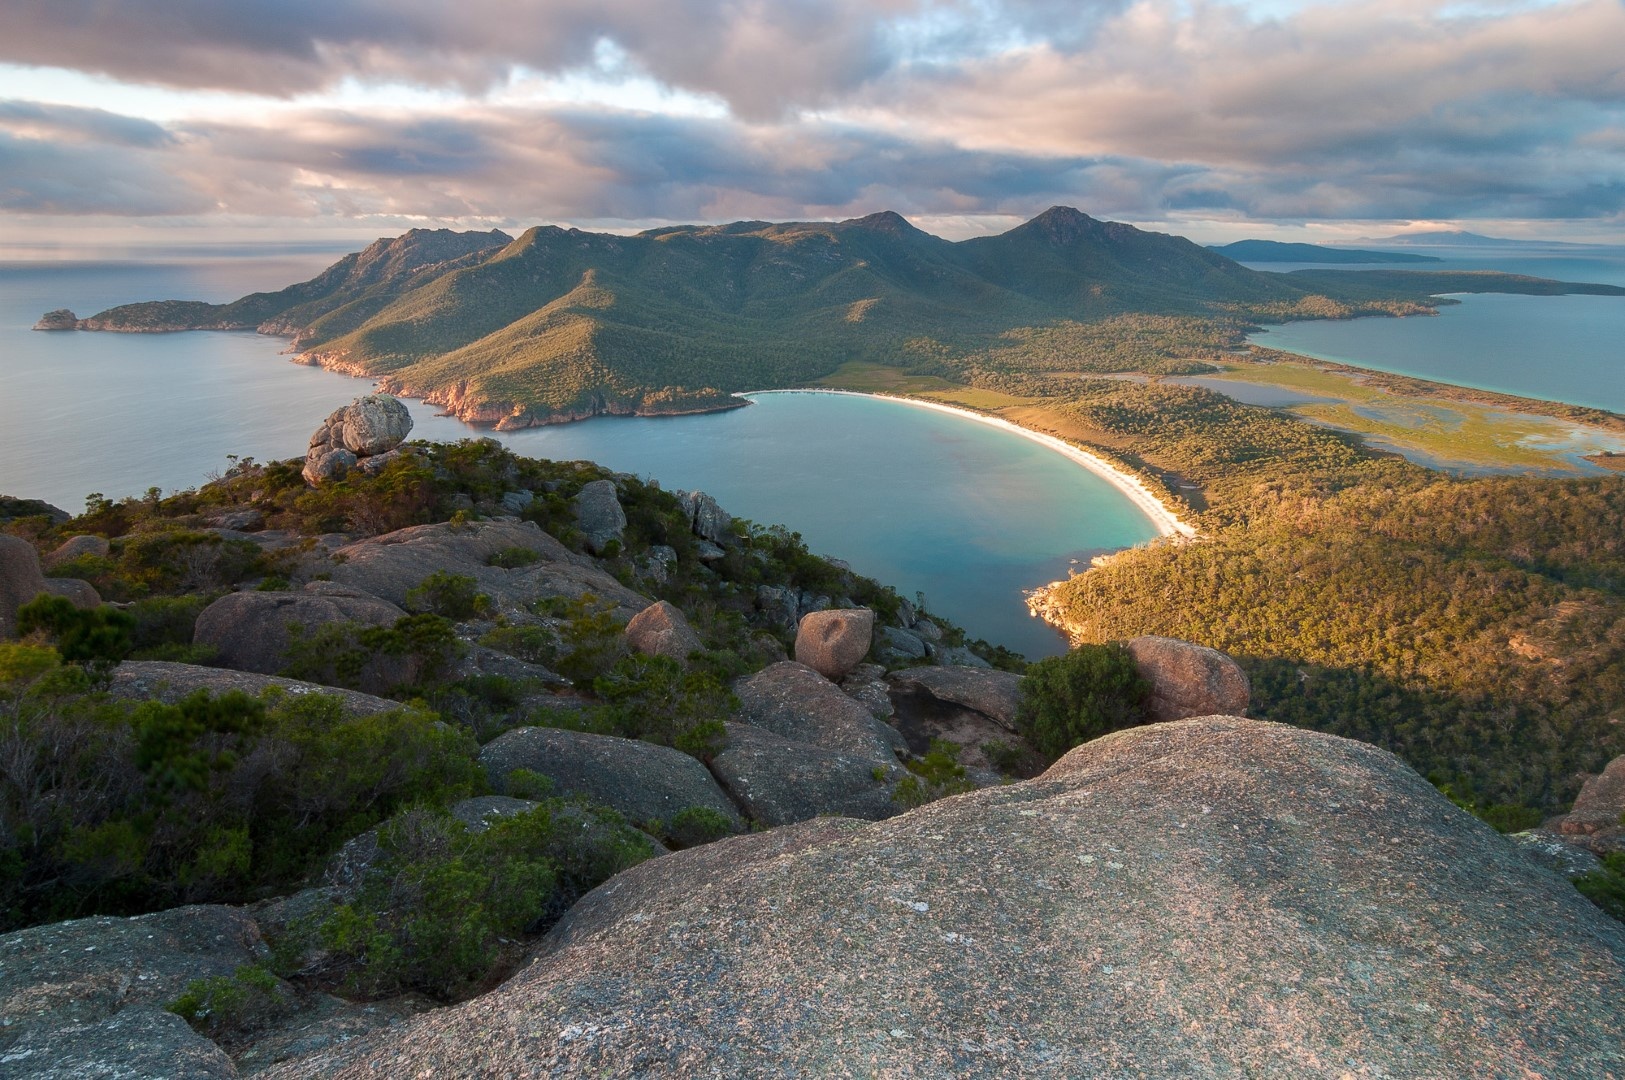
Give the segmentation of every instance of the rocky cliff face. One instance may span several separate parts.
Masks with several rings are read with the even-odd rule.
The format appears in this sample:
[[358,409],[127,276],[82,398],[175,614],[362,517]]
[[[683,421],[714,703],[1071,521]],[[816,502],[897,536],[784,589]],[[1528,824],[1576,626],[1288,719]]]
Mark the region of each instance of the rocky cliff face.
[[1485,826],[1459,811],[1393,756],[1364,744],[1240,718],[1212,717],[1121,732],[1075,749],[1037,780],[953,798],[879,824],[826,819],[663,857],[626,872],[586,897],[547,938],[535,962],[495,992],[404,1027],[272,1070],[273,1077],[594,1075],[739,1076],[858,1074],[880,1076],[1612,1076],[1625,1069],[1625,931]]

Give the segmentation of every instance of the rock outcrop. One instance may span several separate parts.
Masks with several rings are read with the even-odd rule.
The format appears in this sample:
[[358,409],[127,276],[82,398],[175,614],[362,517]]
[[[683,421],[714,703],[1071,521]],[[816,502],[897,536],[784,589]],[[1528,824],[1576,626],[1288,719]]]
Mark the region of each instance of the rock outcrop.
[[1038,779],[959,796],[877,824],[827,820],[721,842],[647,862],[594,889],[551,931],[535,961],[491,994],[272,1071],[268,1077],[725,1076],[1604,1077],[1625,1074],[1625,929],[1384,751],[1349,740],[1241,718],[1211,717],[1123,731],[1076,748]]
[[44,569],[51,570],[66,562],[83,557],[108,557],[111,551],[111,544],[105,537],[94,535],[78,535],[67,539],[40,560]]
[[876,820],[898,814],[902,808],[893,798],[897,782],[907,774],[894,762],[829,749],[780,736],[750,724],[726,724],[727,743],[709,765],[722,787],[754,822],[767,826],[782,826],[826,815]]
[[38,555],[33,545],[19,537],[0,533],[0,638],[16,637],[17,631],[16,617],[18,608],[27,603],[46,589]]
[[627,521],[624,511],[620,504],[614,482],[606,478],[585,484],[575,498],[575,509],[578,525],[585,536],[588,548],[596,554],[602,554],[611,542],[619,543],[623,539]]
[[731,527],[733,520],[732,516],[722,509],[714,498],[702,491],[678,491],[674,494],[689,519],[691,530],[696,537],[721,546],[732,539]]
[[79,326],[79,319],[72,310],[63,308],[47,312],[33,325],[32,329],[38,331],[66,331],[77,330]]
[[132,918],[96,917],[36,927],[0,937],[0,1075],[39,1077],[226,1078],[238,1075],[227,1056],[210,1041],[194,1033],[183,1019],[162,1009],[194,979],[232,975],[238,967],[262,960],[267,952],[254,922],[243,909],[195,905]]
[[1166,721],[1210,715],[1245,715],[1250,701],[1250,680],[1233,659],[1218,650],[1167,637],[1141,636],[1125,643],[1141,674],[1152,687],[1148,711],[1152,721]]
[[635,651],[649,655],[664,656],[686,665],[690,654],[703,650],[703,643],[679,608],[666,601],[660,601],[639,612],[627,625],[625,633],[628,646]]
[[113,697],[134,701],[158,700],[173,705],[197,690],[206,690],[215,695],[236,691],[259,697],[272,693],[298,697],[313,694],[327,695],[336,699],[344,713],[351,716],[369,715],[402,707],[399,702],[354,691],[258,673],[172,662],[126,660],[112,672],[108,691]]
[[[478,591],[489,596],[500,609],[518,613],[538,598],[555,597],[575,599],[589,593],[613,607],[618,620],[628,620],[648,606],[650,600],[623,585],[592,559],[574,552],[530,521],[496,520],[457,525],[446,523],[415,526],[348,544],[333,551],[331,563],[320,564],[333,580],[404,606],[407,593],[436,572],[474,577]],[[512,570],[487,564],[497,554],[517,547],[536,555],[536,562]]]
[[93,609],[101,605],[103,601],[98,592],[90,582],[75,578],[44,578],[44,593],[66,598],[76,607],[82,609]]
[[864,608],[811,612],[800,620],[794,646],[795,660],[812,668],[829,680],[838,681],[844,678],[868,655],[872,644],[875,619],[874,611]]
[[1009,732],[1016,733],[1015,718],[1020,696],[1021,676],[1006,672],[959,666],[936,667],[925,666],[901,669],[888,675],[887,680],[899,693],[921,695],[940,703],[958,706],[979,713]]
[[526,727],[504,733],[481,749],[480,760],[496,790],[505,792],[509,773],[520,768],[544,775],[553,782],[555,795],[581,795],[617,810],[635,824],[650,825],[668,822],[675,814],[695,806],[714,810],[736,825],[741,824],[738,812],[700,761],[675,749],[650,743],[562,729]]
[[408,409],[399,399],[387,394],[372,394],[356,399],[353,403],[330,414],[310,439],[303,475],[309,484],[318,485],[364,463],[366,459],[379,457],[392,451],[402,443],[411,430],[413,423]]
[[1619,756],[1609,762],[1602,772],[1587,779],[1569,812],[1546,823],[1542,830],[1556,833],[1568,842],[1599,854],[1615,851],[1625,851],[1625,756]]
[[740,702],[739,718],[745,722],[791,740],[885,764],[895,763],[897,754],[906,751],[906,745],[897,731],[875,718],[869,708],[842,692],[840,688],[807,666],[789,660],[772,665],[736,683],[734,688]]
[[[349,589],[349,595],[336,595],[332,592],[247,592],[228,594],[208,606],[199,614],[194,627],[194,643],[212,647],[220,666],[273,676],[288,666],[287,651],[296,631],[308,634],[327,624],[356,623],[368,626],[392,626],[407,612],[384,600]],[[394,656],[378,653],[369,657],[357,679],[364,691],[383,691],[415,679],[420,661],[411,655]]]

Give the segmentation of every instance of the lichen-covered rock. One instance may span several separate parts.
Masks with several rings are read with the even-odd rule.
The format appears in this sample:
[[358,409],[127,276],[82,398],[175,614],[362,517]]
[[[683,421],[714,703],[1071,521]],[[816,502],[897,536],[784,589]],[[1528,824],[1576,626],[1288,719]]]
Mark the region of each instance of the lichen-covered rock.
[[877,720],[888,723],[896,711],[890,696],[884,668],[874,664],[860,664],[839,684],[842,691],[866,707]]
[[88,556],[105,558],[110,554],[111,548],[110,542],[104,537],[95,535],[77,535],[66,540],[40,560],[43,570],[50,570],[61,564],[77,558]]
[[889,662],[899,661],[922,660],[928,657],[927,645],[924,640],[910,631],[895,627],[883,626],[876,630],[876,656]]
[[284,694],[295,698],[316,693],[333,697],[347,716],[370,715],[402,707],[399,702],[354,691],[258,673],[172,662],[126,660],[112,672],[108,691],[113,697],[133,701],[156,700],[173,705],[200,688],[217,695],[236,690],[254,697]]
[[732,537],[731,528],[733,519],[711,496],[702,491],[679,491],[674,494],[687,516],[693,535],[716,544],[724,544]]
[[357,458],[351,451],[342,447],[323,447],[318,450],[312,450],[307,457],[301,474],[307,483],[316,486],[329,480],[340,478],[357,465]]
[[767,826],[781,826],[828,814],[875,820],[901,812],[894,798],[895,785],[907,774],[894,761],[884,763],[872,757],[849,754],[785,738],[749,724],[727,723],[727,744],[709,765],[722,787],[752,820]]
[[588,548],[595,553],[602,553],[612,541],[622,541],[627,521],[624,511],[619,502],[615,486],[611,480],[604,479],[586,483],[576,497],[575,506],[577,522],[586,539]]
[[15,637],[17,632],[16,613],[19,608],[46,590],[37,550],[23,538],[0,533],[0,638]]
[[389,394],[373,394],[356,399],[353,403],[330,414],[310,438],[303,473],[305,480],[314,486],[343,475],[352,468],[372,471],[397,450],[411,430],[413,422],[406,405]]
[[[436,571],[475,578],[477,591],[490,597],[500,610],[516,614],[527,610],[536,599],[552,597],[579,598],[589,593],[612,608],[617,620],[626,621],[649,605],[650,600],[623,585],[589,557],[573,552],[530,521],[496,520],[457,525],[446,523],[414,526],[347,544],[332,552],[332,562],[321,564],[333,580],[402,605],[408,593]],[[511,569],[488,565],[492,557],[516,547],[531,552],[537,561]]]
[[355,454],[358,458],[382,454],[397,447],[411,431],[413,422],[407,407],[399,399],[387,394],[373,394],[359,398],[344,410],[339,435],[343,447]]
[[27,1077],[33,1080],[237,1080],[240,1074],[230,1058],[218,1045],[193,1030],[183,1018],[157,1005],[136,1003],[97,1023],[64,1025],[48,1028],[28,1028],[11,1032],[16,1040],[0,1054],[0,1077]]
[[[329,595],[301,592],[256,592],[231,593],[213,602],[199,614],[194,627],[194,643],[213,648],[219,666],[274,676],[288,666],[287,650],[295,632],[293,626],[306,635],[327,624],[346,623],[388,627],[407,615],[404,610],[378,597]],[[409,655],[375,654],[369,659],[357,678],[362,690],[381,691],[412,681],[419,673],[420,659]]]
[[673,815],[691,807],[702,807],[716,811],[737,825],[740,821],[738,811],[700,761],[672,748],[639,741],[553,728],[529,727],[509,731],[483,747],[479,757],[495,790],[505,790],[509,773],[524,768],[552,779],[556,795],[581,795],[615,809],[636,824],[667,823]]
[[667,601],[660,601],[644,609],[628,623],[625,632],[628,646],[638,652],[649,655],[664,656],[686,665],[690,654],[703,650],[703,644],[681,611]]
[[490,994],[271,1072],[270,1077],[537,1076],[1300,1077],[1607,1077],[1625,1073],[1625,928],[1445,798],[1391,754],[1347,739],[1240,718],[1213,717],[1134,728],[1079,746],[1038,779],[961,795],[879,823],[824,820],[675,853],[624,872],[584,897],[550,933],[534,962]]
[[1234,660],[1219,650],[1168,637],[1142,636],[1125,643],[1141,675],[1152,687],[1148,713],[1153,722],[1212,715],[1246,715],[1250,697],[1250,680]]
[[812,668],[827,679],[838,681],[852,671],[868,654],[873,643],[874,611],[865,608],[813,612],[804,616],[799,623],[794,649],[795,660]]
[[263,960],[267,952],[254,922],[244,910],[209,905],[178,908],[133,918],[99,916],[36,927],[0,936],[0,1076],[69,1078],[94,1077],[171,1078],[223,1078],[237,1075],[228,1058],[212,1043],[193,1033],[182,1019],[161,1009],[194,979],[231,975],[241,966]]
[[894,763],[899,753],[906,753],[906,744],[895,730],[874,717],[870,710],[812,669],[800,663],[785,660],[736,683],[734,688],[740,702],[740,720],[792,740],[885,764]]
[[887,680],[898,692],[924,695],[939,702],[961,706],[981,714],[1011,733],[1016,732],[1015,717],[1020,695],[1021,676],[1006,672],[960,666],[935,667],[927,666],[901,669],[888,675]]

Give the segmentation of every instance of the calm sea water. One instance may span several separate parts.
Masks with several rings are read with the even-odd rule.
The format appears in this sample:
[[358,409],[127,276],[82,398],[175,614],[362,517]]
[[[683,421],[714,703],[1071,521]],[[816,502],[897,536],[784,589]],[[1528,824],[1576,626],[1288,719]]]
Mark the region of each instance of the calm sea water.
[[[1104,481],[1032,442],[991,427],[892,401],[820,394],[774,394],[730,413],[674,418],[609,418],[495,436],[523,455],[590,461],[656,479],[667,488],[703,488],[735,514],[795,529],[818,552],[840,558],[908,595],[923,591],[930,606],[991,641],[1035,657],[1062,651],[1061,637],[1025,612],[1022,591],[1064,576],[1073,564],[1153,537],[1150,521]],[[262,260],[154,265],[0,265],[0,491],[78,509],[90,491],[116,498],[157,486],[167,491],[195,486],[228,466],[228,453],[267,459],[297,456],[322,416],[370,389],[370,383],[286,362],[278,353],[284,342],[250,333],[131,335],[32,332],[29,328],[43,311],[67,305],[83,316],[120,302],[165,297],[219,300],[309,277],[332,259],[325,255]],[[480,432],[413,401],[414,437],[454,441]]]
[[[1438,317],[1385,318],[1289,323],[1250,336],[1251,343],[1332,361],[1470,387],[1625,412],[1625,297],[1570,296],[1542,297],[1495,294],[1458,295],[1459,304],[1439,308]],[[1395,269],[1454,270],[1496,270],[1562,280],[1625,285],[1625,248],[1557,249],[1547,254],[1512,248],[1464,251],[1440,248],[1424,252],[1445,258],[1438,264],[1396,264]],[[1301,264],[1249,264],[1258,269],[1286,270],[1301,268]]]

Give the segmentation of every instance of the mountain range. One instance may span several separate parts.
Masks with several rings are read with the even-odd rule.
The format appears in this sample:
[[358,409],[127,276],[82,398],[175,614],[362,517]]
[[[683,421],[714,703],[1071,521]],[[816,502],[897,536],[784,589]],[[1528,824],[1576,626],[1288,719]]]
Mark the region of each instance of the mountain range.
[[466,421],[512,428],[597,415],[678,413],[728,407],[737,391],[804,384],[856,359],[895,363],[907,351],[942,354],[986,347],[1014,329],[1087,321],[1129,312],[1248,320],[1359,314],[1400,296],[1414,303],[1439,290],[1421,279],[1346,280],[1326,272],[1286,275],[1257,272],[1187,239],[1097,220],[1069,207],[1055,207],[1004,234],[952,242],[924,233],[892,211],[835,223],[746,223],[661,228],[626,237],[543,225],[514,238],[504,233],[415,230],[347,256],[312,280],[221,305],[171,300],[127,305],[79,321],[64,310],[41,327],[137,332],[194,329],[252,329],[290,337],[301,361],[379,379],[383,389],[435,403]]
[[1437,262],[1442,260],[1434,256],[1360,249],[1327,247],[1308,243],[1294,243],[1255,239],[1247,239],[1220,246],[1210,246],[1210,250],[1242,262],[1284,262],[1356,264],[1365,263],[1402,263]]

